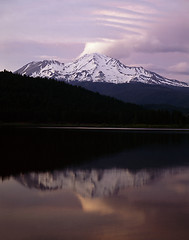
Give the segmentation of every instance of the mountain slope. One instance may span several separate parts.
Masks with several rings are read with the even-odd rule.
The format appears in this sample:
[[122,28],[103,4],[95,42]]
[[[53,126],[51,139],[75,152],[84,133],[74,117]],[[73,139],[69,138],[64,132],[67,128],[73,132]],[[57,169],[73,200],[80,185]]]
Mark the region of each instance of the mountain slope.
[[136,104],[145,105],[151,104],[160,105],[167,105],[174,106],[181,109],[189,108],[189,88],[185,87],[180,87],[156,85],[139,83],[121,84],[104,83],[90,82],[82,82],[76,81],[71,84],[83,87],[91,91],[98,92],[101,94],[113,97],[122,101]]
[[101,82],[117,84],[128,83],[141,83],[155,85],[171,86],[182,87],[189,87],[187,83],[177,81],[165,78],[153,72],[145,70],[143,67],[130,67],[123,64],[118,60],[102,55],[95,53],[91,54],[87,54],[83,56],[75,61],[71,63],[63,64],[56,61],[50,61],[32,62],[17,70],[15,73],[18,73],[22,75],[27,75],[33,77],[42,77],[53,78],[57,80],[62,80],[70,82],[76,81],[81,82]]

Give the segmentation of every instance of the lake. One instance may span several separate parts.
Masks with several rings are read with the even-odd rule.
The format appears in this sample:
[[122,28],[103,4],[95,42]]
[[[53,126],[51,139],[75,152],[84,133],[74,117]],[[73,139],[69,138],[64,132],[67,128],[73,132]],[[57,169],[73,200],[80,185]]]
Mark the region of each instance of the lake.
[[95,129],[33,128],[0,128],[1,163],[0,172],[0,239],[5,240],[60,240],[64,239],[103,240],[123,240],[188,240],[189,232],[189,131],[180,131],[135,129],[131,130],[115,129]]

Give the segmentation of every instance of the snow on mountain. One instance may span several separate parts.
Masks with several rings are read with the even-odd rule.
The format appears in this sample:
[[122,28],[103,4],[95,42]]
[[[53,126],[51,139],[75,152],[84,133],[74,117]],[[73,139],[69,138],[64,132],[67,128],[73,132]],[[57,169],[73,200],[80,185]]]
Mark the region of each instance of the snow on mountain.
[[45,191],[50,190],[56,190],[60,189],[73,191],[83,197],[92,198],[108,196],[117,195],[120,191],[125,189],[129,187],[141,187],[146,184],[150,181],[156,178],[161,176],[165,176],[168,174],[174,174],[168,170],[157,171],[153,171],[141,170],[135,173],[133,173],[126,169],[115,169],[97,170],[78,170],[76,171],[72,170],[56,171],[44,173],[36,173],[22,174],[14,178],[18,181],[18,182],[25,186],[29,188],[33,188]]
[[160,85],[166,85],[182,87],[189,87],[187,83],[169,79],[163,77],[153,72],[145,70],[143,67],[132,67],[126,66],[119,61],[119,60],[95,53],[91,54],[87,54],[81,57],[73,62],[65,64],[53,60],[49,61],[46,60],[38,62],[32,62],[26,65],[14,72],[23,75],[27,75],[33,77],[43,77],[52,78],[58,80],[63,80],[69,82],[77,81],[82,82],[90,81],[91,82],[104,82],[117,84],[124,83],[140,82],[140,83]]
[[24,66],[15,72],[16,73],[18,73],[22,75],[25,75],[33,77],[42,77],[53,78],[55,79],[62,74],[62,69],[64,68],[64,64],[54,60],[43,60],[45,61],[33,62],[29,63]]

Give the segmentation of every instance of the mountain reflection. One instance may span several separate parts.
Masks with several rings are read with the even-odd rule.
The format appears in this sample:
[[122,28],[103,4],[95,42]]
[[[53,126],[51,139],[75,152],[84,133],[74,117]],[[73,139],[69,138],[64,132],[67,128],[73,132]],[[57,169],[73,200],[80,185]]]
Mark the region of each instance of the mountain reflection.
[[126,132],[97,130],[93,131],[78,131],[55,129],[5,129],[0,132],[2,164],[0,171],[0,217],[0,235],[2,240],[24,240],[45,240],[75,239],[92,240],[100,239],[119,240],[142,240],[147,239],[160,240],[188,240],[189,232],[188,228],[189,214],[189,134],[184,132]]
[[181,169],[175,169],[148,170],[141,170],[136,172],[132,172],[127,169],[121,169],[91,170],[71,170],[57,171],[42,173],[35,173],[21,174],[14,179],[26,187],[38,189],[43,191],[52,190],[59,190],[59,189],[72,191],[81,196],[85,198],[96,198],[114,196],[119,194],[121,190],[124,190],[128,188],[135,188],[140,187],[151,182],[155,179],[160,178],[164,176],[175,174],[181,171]]

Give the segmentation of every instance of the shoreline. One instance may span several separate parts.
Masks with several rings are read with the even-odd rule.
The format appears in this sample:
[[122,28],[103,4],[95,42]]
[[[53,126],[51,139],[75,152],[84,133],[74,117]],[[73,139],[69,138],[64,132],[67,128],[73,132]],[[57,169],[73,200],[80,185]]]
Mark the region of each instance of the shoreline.
[[147,125],[143,124],[129,125],[116,125],[96,124],[50,124],[46,124],[26,123],[0,123],[0,129],[9,128],[25,128],[46,129],[54,129],[75,130],[103,130],[112,131],[110,130],[116,131],[114,130],[121,131],[185,131],[185,132],[189,131],[189,126],[183,126],[169,125],[171,126],[165,125]]
[[109,130],[132,131],[189,131],[189,129],[187,128],[154,128],[148,127],[139,128],[125,127],[39,127],[37,128],[44,129],[56,129],[79,130]]

